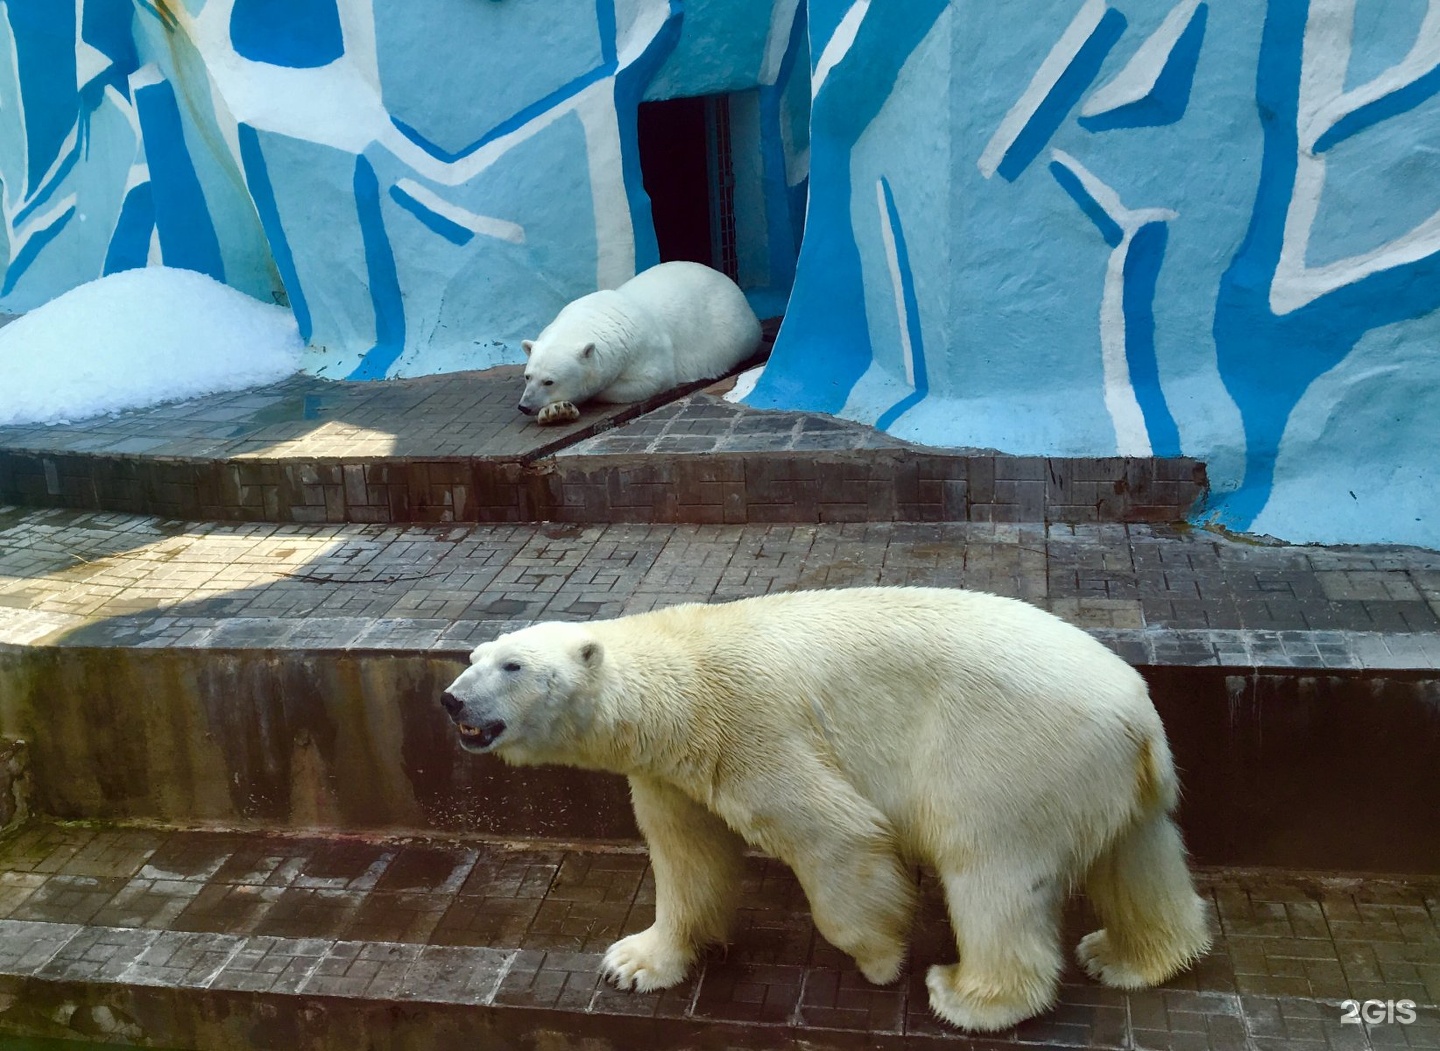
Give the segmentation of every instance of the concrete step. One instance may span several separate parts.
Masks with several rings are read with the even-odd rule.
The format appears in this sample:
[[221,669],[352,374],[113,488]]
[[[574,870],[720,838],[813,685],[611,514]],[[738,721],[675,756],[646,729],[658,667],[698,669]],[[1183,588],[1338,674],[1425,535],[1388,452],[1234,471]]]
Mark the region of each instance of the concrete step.
[[[938,888],[918,873],[922,901],[906,971],[894,987],[873,987],[814,931],[800,890],[783,865],[749,858],[738,921],[728,949],[711,952],[683,986],[653,994],[621,993],[598,978],[599,957],[611,940],[646,927],[653,917],[653,881],[642,852],[596,844],[310,837],[36,824],[0,842],[0,1034],[99,1039],[174,1048],[337,1049],[663,1049],[1200,1048],[1276,1051],[1440,1046],[1440,880],[1203,869],[1198,882],[1216,910],[1217,945],[1198,966],[1159,989],[1125,992],[1102,988],[1067,962],[1056,1009],[994,1038],[968,1038],[931,1016],[924,987],[925,968],[956,957]],[[1095,923],[1079,901],[1066,911],[1065,951]],[[1347,1000],[1397,1005],[1368,1009],[1372,1024],[1345,1022]]]
[[539,427],[515,410],[519,368],[505,368],[381,383],[338,383],[300,376],[269,387],[59,426],[0,428],[0,502],[223,521],[322,522],[671,522],[726,523],[912,521],[1173,521],[1183,519],[1206,489],[1205,466],[1191,459],[1006,456],[990,451],[921,448],[822,413],[764,412],[725,402],[696,383],[635,406],[587,406],[580,421],[563,427]]
[[1148,675],[1186,784],[1181,819],[1200,862],[1440,874],[1440,726],[1434,714],[1440,701],[1440,557],[1429,552],[1256,546],[1192,531],[1152,527],[941,524],[794,526],[521,526],[409,528],[191,525],[137,518],[36,510],[0,515],[0,736],[27,742],[32,809],[60,818],[623,839],[635,837],[623,781],[566,770],[518,770],[462,753],[435,699],[477,642],[536,619],[592,619],[683,601],[710,601],[802,587],[870,583],[969,586],[1033,600],[1089,629]]

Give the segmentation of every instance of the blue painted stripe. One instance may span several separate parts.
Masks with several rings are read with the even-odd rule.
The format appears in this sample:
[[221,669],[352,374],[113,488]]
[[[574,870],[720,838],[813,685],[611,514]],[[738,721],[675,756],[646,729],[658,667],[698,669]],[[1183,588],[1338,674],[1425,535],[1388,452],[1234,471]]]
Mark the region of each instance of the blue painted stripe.
[[1011,144],[997,169],[998,173],[1008,181],[1013,181],[1029,166],[1045,147],[1083,94],[1093,82],[1110,51],[1123,34],[1128,23],[1124,15],[1114,8],[1108,8],[1090,35]]
[[292,68],[320,68],[344,56],[344,44],[341,20],[335,0],[234,0],[229,25],[229,36],[236,53],[250,61]]
[[149,181],[136,185],[127,193],[107,250],[102,273],[107,274],[147,266],[150,241],[155,225],[153,190]]
[[1325,152],[1363,130],[1387,119],[1412,110],[1440,92],[1440,67],[1436,67],[1404,87],[1360,107],[1338,120],[1315,143],[1314,152]]
[[906,411],[927,396],[929,390],[918,302],[907,246],[891,186],[887,178],[882,177],[881,184],[886,210],[886,217],[894,239],[903,300],[906,314],[905,322],[911,350],[915,386],[913,392],[880,415],[874,424],[877,430],[885,430]]
[[393,252],[384,224],[378,179],[369,160],[361,155],[356,158],[353,188],[364,249],[370,291],[375,317],[376,342],[347,378],[353,380],[382,380],[404,349],[406,327],[402,294]]
[[793,284],[801,230],[796,224],[790,198],[784,145],[781,133],[782,103],[798,60],[806,45],[807,4],[797,5],[789,39],[774,83],[760,88],[762,179],[767,232],[768,287],[789,289]]
[[1153,453],[1159,456],[1180,456],[1181,449],[1178,427],[1168,407],[1160,380],[1155,341],[1154,301],[1157,282],[1168,240],[1168,224],[1162,220],[1145,224],[1132,236],[1123,265],[1122,303],[1125,322],[1125,352],[1131,384],[1143,416]]
[[[949,5],[943,0],[911,0],[888,6],[885,18],[864,18],[852,50],[866,60],[834,66],[811,113],[811,171],[803,242],[786,320],[766,368],[745,403],[758,408],[836,412],[843,407],[853,387],[874,362],[865,305],[865,273],[855,235],[850,149],[887,101],[890,93],[875,86],[893,84],[901,68]],[[816,4],[810,10],[811,54],[832,29],[815,22],[838,12],[838,6]]]
[[474,236],[474,232],[467,228],[456,223],[431,209],[396,185],[390,188],[389,195],[394,201],[421,221],[426,227],[457,246],[467,244]]
[[19,279],[39,255],[41,251],[59,235],[76,213],[76,207],[72,205],[48,227],[33,234],[10,262],[6,270],[4,284],[0,288],[0,298],[11,292]]
[[312,320],[289,242],[286,235],[256,128],[240,122],[238,130],[241,158],[249,191],[255,206],[299,329],[302,340],[308,342],[313,331]]
[[455,152],[447,151],[427,138],[416,129],[392,115],[391,122],[406,138],[435,159],[448,163],[453,163],[473,153],[492,141],[518,129],[596,82],[612,75],[615,71],[614,63],[607,63],[578,77],[496,125],[473,143]]
[[613,67],[617,65],[617,20],[614,0],[596,0],[595,5],[597,24],[603,64]]
[[1186,112],[1203,43],[1208,16],[1208,3],[1198,5],[1189,22],[1176,41],[1151,91],[1143,98],[1103,113],[1078,118],[1078,123],[1089,131],[1098,132],[1112,129],[1167,126],[1178,122]]
[[13,42],[19,100],[7,100],[6,107],[23,107],[27,156],[25,190],[27,196],[37,193],[44,177],[60,156],[64,141],[74,126],[79,110],[76,55],[76,4],[50,0],[7,0],[5,11]]
[[1107,244],[1112,248],[1118,247],[1122,242],[1124,237],[1122,228],[1086,189],[1080,179],[1065,165],[1057,161],[1052,161],[1048,168],[1058,183],[1076,202],[1084,213],[1094,224]]
[[182,121],[174,90],[168,81],[163,80],[136,90],[135,97],[155,196],[156,224],[166,265],[194,270],[224,282],[225,274],[219,241],[198,176],[192,162],[184,137]]
[[641,54],[625,67],[617,70],[614,82],[614,103],[620,139],[622,174],[630,211],[635,257],[635,269],[639,272],[659,263],[660,259],[650,199],[644,188],[638,137],[638,109],[649,83],[679,41],[684,7],[679,0],[670,0],[668,18]]
[[16,214],[11,221],[12,228],[22,224],[51,198],[64,181],[79,160],[84,142],[88,139],[88,135],[77,134],[75,144],[52,176]]

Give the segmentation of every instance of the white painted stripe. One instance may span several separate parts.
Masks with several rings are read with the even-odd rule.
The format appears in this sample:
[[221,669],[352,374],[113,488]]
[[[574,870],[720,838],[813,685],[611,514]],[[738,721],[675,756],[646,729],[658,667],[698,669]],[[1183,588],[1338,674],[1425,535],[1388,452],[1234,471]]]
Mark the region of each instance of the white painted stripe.
[[1271,309],[1281,315],[1293,312],[1330,293],[1380,271],[1411,263],[1440,251],[1440,210],[1403,235],[1370,251],[1313,268],[1307,265],[1308,247],[1320,207],[1326,176],[1326,155],[1313,153],[1313,144],[1348,113],[1407,86],[1440,64],[1440,0],[1431,0],[1415,42],[1405,58],[1373,80],[1349,92],[1342,90],[1353,43],[1355,0],[1313,0],[1303,46],[1297,123],[1300,137],[1295,182],[1287,212],[1283,241],[1269,296]]
[[1148,431],[1128,369],[1126,350],[1127,333],[1124,312],[1124,269],[1135,233],[1147,223],[1177,219],[1177,212],[1164,208],[1127,209],[1116,192],[1071,156],[1061,150],[1051,150],[1052,159],[1069,170],[1106,213],[1122,230],[1122,242],[1112,250],[1108,259],[1100,312],[1100,330],[1104,400],[1115,430],[1118,455],[1127,456],[1150,456],[1152,452]]
[[913,388],[915,384],[915,373],[912,347],[909,332],[909,322],[898,255],[897,243],[885,197],[884,180],[876,180],[877,200],[880,219],[880,230],[891,279],[898,324],[898,335],[906,381]]
[[66,211],[77,203],[77,194],[72,192],[51,205],[48,209],[31,217],[19,228],[15,229],[10,247],[12,260],[30,239],[48,229],[61,218]]
[[1100,314],[1100,328],[1104,400],[1116,433],[1117,453],[1122,456],[1150,456],[1152,451],[1144,418],[1130,378],[1125,350],[1126,342],[1126,327],[1123,309],[1124,266],[1132,240],[1132,231],[1126,231],[1124,239],[1111,253],[1107,265]]
[[1126,65],[1107,83],[1093,93],[1081,109],[1081,116],[1095,116],[1141,101],[1152,92],[1175,46],[1195,16],[1200,0],[1181,0],[1152,35],[1143,42]]
[[[1430,0],[1426,15],[1419,28],[1414,45],[1401,61],[1372,80],[1348,92],[1341,92],[1328,101],[1313,99],[1314,109],[1302,119],[1301,142],[1307,149],[1342,119],[1358,109],[1411,84],[1440,66],[1440,0]],[[1344,39],[1343,61],[1336,62],[1333,57],[1322,57],[1317,46],[1315,61],[1340,66],[1342,85],[1344,72],[1348,66],[1351,38]],[[1353,0],[1346,1],[1353,13]]]
[[745,371],[738,376],[733,387],[722,396],[726,402],[739,402],[749,395],[755,387],[764,371],[765,365],[759,365]]
[[772,9],[765,50],[759,74],[759,83],[763,85],[776,84],[790,40],[799,6],[799,0],[776,0]]
[[1045,59],[1020,98],[1005,116],[996,132],[983,151],[977,163],[982,175],[988,179],[994,175],[1004,157],[1054,86],[1092,35],[1107,11],[1107,0],[1087,0]]
[[1123,205],[1117,192],[1102,181],[1072,156],[1055,148],[1051,153],[1052,159],[1064,166],[1074,175],[1110,218],[1118,224],[1128,237],[1148,222],[1174,220],[1179,214],[1170,209],[1160,208],[1130,209]]
[[525,240],[525,229],[516,223],[476,214],[443,199],[427,188],[411,179],[403,177],[394,184],[401,190],[437,214],[462,227],[478,234],[521,245]]
[[859,28],[870,7],[870,0],[855,0],[834,31],[819,56],[812,79],[812,98],[817,97],[824,82],[833,68],[847,55],[857,36]]

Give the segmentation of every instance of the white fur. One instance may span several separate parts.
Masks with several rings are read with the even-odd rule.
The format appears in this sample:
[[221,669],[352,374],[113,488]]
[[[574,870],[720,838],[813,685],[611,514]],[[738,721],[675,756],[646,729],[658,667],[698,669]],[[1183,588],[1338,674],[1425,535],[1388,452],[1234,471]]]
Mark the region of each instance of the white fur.
[[[955,1025],[980,1030],[1004,1029],[1052,1004],[1060,967],[1058,912],[1073,883],[1082,880],[1106,927],[1084,938],[1077,952],[1084,967],[1107,984],[1127,988],[1164,981],[1209,947],[1206,909],[1193,889],[1178,832],[1169,817],[1179,791],[1161,723],[1138,673],[1084,632],[1022,602],[974,592],[916,588],[868,588],[781,594],[726,604],[681,606],[611,621],[539,624],[478,647],[449,692],[464,745],[519,763],[559,763],[626,774],[657,878],[655,925],[614,944],[604,958],[605,973],[623,988],[659,989],[681,982],[702,946],[725,938],[745,842],[789,863],[805,890],[820,934],[854,958],[867,979],[887,984],[901,972],[914,905],[913,863],[933,865],[944,885],[961,962],[928,971],[932,1008]],[[498,734],[484,749],[477,744],[480,725]]]
[[718,377],[752,355],[759,345],[760,323],[739,288],[725,275],[695,262],[669,262],[649,269],[614,290],[598,291],[569,303],[535,340],[521,342],[528,359],[525,372],[526,385],[519,404],[522,411],[537,414],[551,405],[576,404],[589,400],[617,403],[639,401],[689,381]]

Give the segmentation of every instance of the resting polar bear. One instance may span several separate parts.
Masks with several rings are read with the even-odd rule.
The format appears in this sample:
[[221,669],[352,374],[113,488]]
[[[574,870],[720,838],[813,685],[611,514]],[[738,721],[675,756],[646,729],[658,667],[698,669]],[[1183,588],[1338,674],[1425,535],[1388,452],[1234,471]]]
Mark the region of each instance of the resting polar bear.
[[526,358],[525,388],[517,407],[543,425],[569,422],[579,417],[578,403],[591,399],[614,403],[639,401],[690,381],[718,377],[755,353],[761,336],[760,323],[740,290],[726,275],[695,262],[669,262],[650,268],[614,290],[597,291],[568,304],[534,341],[521,341]]
[[680,606],[610,621],[536,624],[480,646],[442,699],[470,752],[493,752],[516,764],[558,763],[628,775],[637,821],[650,847],[657,896],[654,926],[611,945],[602,968],[620,987],[653,990],[681,982],[702,946],[725,938],[745,842],[789,863],[805,890],[820,934],[854,958],[866,979],[885,985],[900,974],[915,897],[912,863],[933,865],[944,887],[961,962],[929,969],[927,980],[934,1012],[962,1028],[997,1031],[1044,1010],[1053,1002],[1059,970],[1058,913],[1072,883],[1082,881],[1105,926],[1082,939],[1076,953],[1087,972],[1113,987],[1134,988],[1164,981],[1209,948],[1207,911],[1192,886],[1179,833],[1169,817],[1178,789],[1163,728],[1139,674],[1084,632],[1020,601],[975,592],[919,588],[866,588],[778,594],[726,604]]

